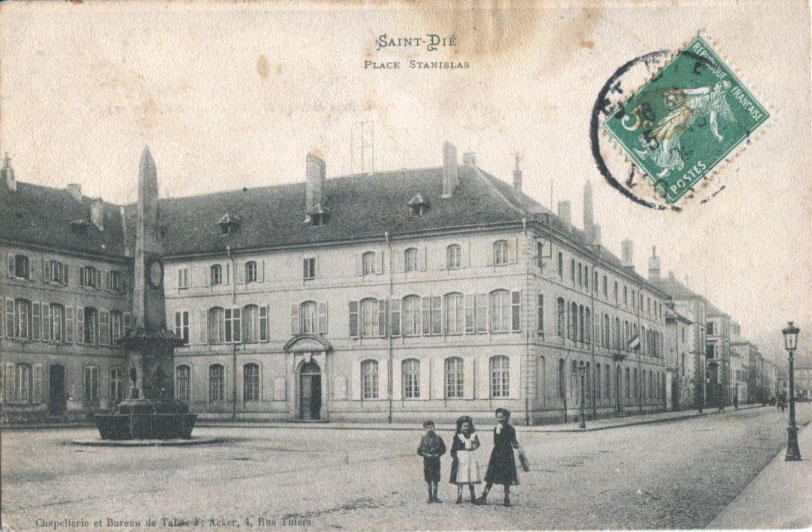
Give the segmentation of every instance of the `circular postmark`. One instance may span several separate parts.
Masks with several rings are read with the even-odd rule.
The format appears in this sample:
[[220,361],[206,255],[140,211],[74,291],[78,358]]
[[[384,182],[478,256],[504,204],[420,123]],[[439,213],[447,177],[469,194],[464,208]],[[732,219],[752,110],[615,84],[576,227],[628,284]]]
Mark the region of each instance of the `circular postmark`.
[[[611,186],[633,202],[652,209],[680,211],[680,207],[668,203],[649,178],[618,146],[612,146],[613,140],[604,132],[603,123],[623,108],[623,104],[627,101],[650,80],[656,77],[665,65],[674,55],[673,51],[663,49],[650,52],[630,60],[618,68],[601,88],[593,106],[590,122],[590,147],[598,171]],[[703,203],[725,188],[721,181],[717,180],[714,187],[706,187],[690,192],[688,197]],[[695,56],[696,60],[706,62],[705,58]],[[684,50],[678,53],[694,55],[689,51]]]

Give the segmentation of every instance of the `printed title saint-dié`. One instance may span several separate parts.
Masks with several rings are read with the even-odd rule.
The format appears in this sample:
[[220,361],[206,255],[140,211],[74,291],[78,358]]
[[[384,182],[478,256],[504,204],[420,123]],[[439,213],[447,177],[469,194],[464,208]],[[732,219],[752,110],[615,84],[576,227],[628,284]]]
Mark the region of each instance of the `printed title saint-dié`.
[[455,35],[446,36],[430,33],[423,36],[408,36],[390,37],[386,32],[377,37],[376,42],[377,47],[376,51],[389,47],[424,47],[428,51],[435,51],[442,47],[452,47],[457,45],[457,39]]

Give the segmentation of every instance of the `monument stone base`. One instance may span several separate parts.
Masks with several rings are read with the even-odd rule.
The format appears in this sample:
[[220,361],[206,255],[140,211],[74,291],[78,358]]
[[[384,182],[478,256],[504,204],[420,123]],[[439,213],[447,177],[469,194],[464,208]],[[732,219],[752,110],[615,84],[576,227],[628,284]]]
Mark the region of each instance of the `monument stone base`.
[[98,414],[93,417],[102,439],[120,440],[135,439],[190,439],[197,415],[189,413],[188,406],[183,402],[172,399],[128,399],[119,404],[118,412],[114,414]]

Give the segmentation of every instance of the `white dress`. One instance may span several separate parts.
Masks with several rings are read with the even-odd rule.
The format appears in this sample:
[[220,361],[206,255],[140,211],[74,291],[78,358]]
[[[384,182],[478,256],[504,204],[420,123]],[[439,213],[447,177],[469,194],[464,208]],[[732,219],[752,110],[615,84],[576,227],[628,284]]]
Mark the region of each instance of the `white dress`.
[[481,483],[480,469],[475,456],[475,452],[473,444],[475,440],[479,440],[474,432],[469,438],[460,433],[457,436],[462,444],[464,444],[464,449],[457,450],[456,453],[458,464],[456,474],[456,484]]

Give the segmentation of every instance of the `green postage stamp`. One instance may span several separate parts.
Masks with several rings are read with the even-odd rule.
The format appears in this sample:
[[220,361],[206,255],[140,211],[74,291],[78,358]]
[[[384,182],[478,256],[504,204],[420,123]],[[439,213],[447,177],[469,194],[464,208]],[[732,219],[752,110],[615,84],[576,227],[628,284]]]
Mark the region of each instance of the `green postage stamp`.
[[697,183],[704,178],[740,144],[768,119],[769,114],[702,37],[697,36],[611,116],[603,123],[606,130],[645,173],[669,204],[674,204]]

